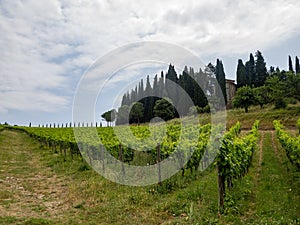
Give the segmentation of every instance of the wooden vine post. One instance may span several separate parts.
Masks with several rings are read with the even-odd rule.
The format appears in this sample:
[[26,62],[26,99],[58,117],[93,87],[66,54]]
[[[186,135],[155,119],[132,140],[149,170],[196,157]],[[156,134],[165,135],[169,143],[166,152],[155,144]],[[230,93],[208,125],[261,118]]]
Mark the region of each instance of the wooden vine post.
[[160,143],[158,143],[157,148],[157,156],[158,172],[158,185],[161,185],[161,163],[160,165],[161,159],[161,148]]
[[223,176],[221,175],[221,171],[219,165],[218,168],[218,183],[219,199],[219,212],[220,210],[222,211],[224,207],[225,190],[225,180]]

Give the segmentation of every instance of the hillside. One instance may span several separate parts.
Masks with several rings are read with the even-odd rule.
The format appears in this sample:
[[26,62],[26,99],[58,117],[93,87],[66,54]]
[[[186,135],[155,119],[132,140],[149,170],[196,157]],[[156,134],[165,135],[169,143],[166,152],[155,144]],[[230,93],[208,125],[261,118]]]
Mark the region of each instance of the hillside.
[[[274,110],[271,106],[261,109],[254,107],[249,109],[249,113],[245,113],[241,110],[229,110],[227,119],[229,127],[239,119],[246,133],[256,119],[261,120],[260,136],[250,169],[246,176],[234,183],[233,187],[227,194],[225,200],[225,209],[222,215],[218,214],[218,197],[217,172],[215,168],[211,167],[205,171],[191,174],[188,170],[183,178],[180,172],[168,180],[162,182],[162,186],[154,185],[143,187],[133,187],[116,184],[105,179],[92,170],[80,159],[72,160],[52,151],[20,132],[6,129],[0,132],[1,163],[0,168],[0,224],[166,224],[300,224],[300,175],[289,162],[284,151],[276,138],[272,123],[273,119],[279,119],[295,135],[296,121],[300,114],[300,105],[291,105],[285,110]],[[201,115],[200,120],[204,123],[209,121],[209,115]]]

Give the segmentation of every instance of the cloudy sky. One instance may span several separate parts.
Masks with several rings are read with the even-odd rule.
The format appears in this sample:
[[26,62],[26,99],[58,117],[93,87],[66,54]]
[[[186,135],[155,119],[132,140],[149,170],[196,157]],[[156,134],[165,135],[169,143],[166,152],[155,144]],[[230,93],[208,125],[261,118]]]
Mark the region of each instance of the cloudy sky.
[[[47,1],[27,0],[0,0],[0,123],[21,124],[27,125],[31,121],[34,125],[46,123],[68,122],[72,120],[72,104],[77,85],[83,74],[93,62],[115,49],[131,43],[145,41],[159,41],[178,45],[194,53],[206,63],[220,58],[223,62],[227,78],[235,79],[235,70],[238,58],[247,60],[250,52],[261,50],[269,66],[279,66],[282,70],[287,68],[287,56],[300,56],[300,12],[300,0],[275,0],[271,1],[263,0],[212,0],[208,1],[198,0],[189,0],[185,1],[175,0],[156,1],[116,0],[51,0]],[[99,104],[99,112],[107,110],[106,105]]]

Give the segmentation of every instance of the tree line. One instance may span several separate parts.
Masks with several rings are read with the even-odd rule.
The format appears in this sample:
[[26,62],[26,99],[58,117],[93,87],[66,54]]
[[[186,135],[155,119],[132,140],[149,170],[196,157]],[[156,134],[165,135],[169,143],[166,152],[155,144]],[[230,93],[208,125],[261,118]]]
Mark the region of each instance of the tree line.
[[[122,101],[117,113],[116,120],[116,124],[118,125],[126,123],[142,123],[151,121],[152,118],[157,117],[167,120],[201,112],[209,112],[210,110],[208,103],[207,96],[224,96],[225,101],[226,103],[226,89],[225,74],[223,64],[221,60],[217,59],[216,65],[209,63],[205,68],[195,72],[194,68],[185,66],[184,70],[178,75],[173,65],[169,65],[167,73],[161,72],[160,76],[156,75],[151,86],[149,74],[147,77],[145,86],[143,78],[135,88],[123,95]],[[215,86],[220,84],[220,89],[222,93],[215,93]],[[111,110],[106,113],[108,114],[113,111]],[[190,101],[186,98],[190,98]]]
[[[179,117],[179,111],[181,116],[190,115],[195,115],[199,113],[209,113],[212,105],[208,103],[208,97],[210,103],[215,103],[216,107],[222,96],[227,104],[226,91],[226,77],[223,64],[221,60],[217,59],[216,64],[209,63],[203,70],[195,71],[194,68],[185,66],[184,70],[178,75],[173,65],[169,65],[168,70],[165,75],[162,70],[160,76],[155,75],[152,85],[148,74],[145,85],[143,78],[134,88],[123,95],[121,105],[117,110],[113,109],[101,114],[106,121],[111,122],[115,120],[117,125],[128,123],[142,123],[151,121],[152,118],[157,117],[167,120]],[[294,103],[300,100],[300,71],[299,58],[295,56],[295,67],[290,55],[288,58],[288,71],[281,70],[272,66],[267,70],[265,59],[259,50],[254,53],[250,53],[248,60],[244,63],[242,59],[238,59],[236,73],[236,83],[237,91],[233,101],[233,106],[237,108],[244,108],[246,113],[251,105],[260,105],[261,109],[266,104],[274,104],[276,108],[282,108],[286,107],[287,103]],[[187,95],[181,94],[177,87],[182,88]],[[220,86],[221,93],[216,93],[216,85]],[[191,98],[193,104],[188,103],[187,96]]]
[[240,108],[244,108],[246,113],[248,112],[248,108],[253,105],[260,105],[261,109],[265,104],[274,104],[275,108],[285,108],[288,103],[297,103],[300,99],[300,71],[299,58],[295,56],[295,68],[290,55],[288,58],[288,71],[280,70],[278,66],[276,69],[272,66],[267,70],[265,61],[261,52],[257,51],[255,55],[256,61],[251,53],[248,61],[244,65],[243,60],[239,59],[236,73],[237,81],[237,91],[233,101],[234,107]]

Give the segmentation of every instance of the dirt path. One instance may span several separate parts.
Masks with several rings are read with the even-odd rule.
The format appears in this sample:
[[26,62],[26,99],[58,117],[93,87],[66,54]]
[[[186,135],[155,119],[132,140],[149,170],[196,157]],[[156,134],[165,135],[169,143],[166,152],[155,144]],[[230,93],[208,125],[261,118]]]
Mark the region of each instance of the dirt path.
[[255,214],[256,210],[257,192],[258,192],[259,180],[262,168],[263,154],[263,142],[267,131],[260,131],[260,138],[258,146],[256,152],[256,156],[254,156],[256,161],[257,162],[255,166],[256,167],[256,171],[254,171],[253,180],[254,188],[253,186],[252,200],[246,213],[247,217],[252,216]]
[[58,177],[47,167],[41,161],[41,156],[39,152],[39,146],[31,141],[26,135],[18,132],[8,131],[6,130],[0,133],[0,217],[32,218],[39,218],[58,219],[68,208],[67,198],[68,192],[67,182],[64,178]]
[[279,154],[278,151],[278,149],[276,143],[275,131],[272,131],[272,144],[274,151],[275,154],[278,161],[281,166],[282,164],[282,159]]
[[258,163],[257,172],[255,178],[255,183],[257,183],[258,178],[261,172],[261,168],[263,159],[263,142],[265,135],[266,132],[265,131],[261,131],[261,136],[259,144],[259,159]]

